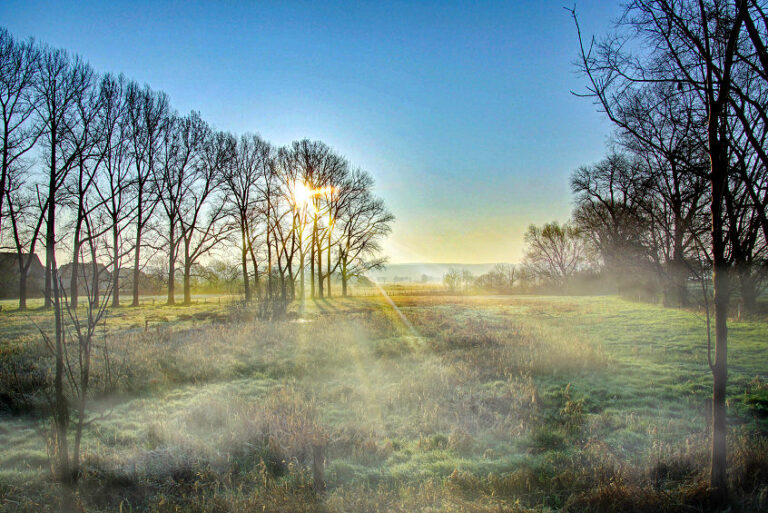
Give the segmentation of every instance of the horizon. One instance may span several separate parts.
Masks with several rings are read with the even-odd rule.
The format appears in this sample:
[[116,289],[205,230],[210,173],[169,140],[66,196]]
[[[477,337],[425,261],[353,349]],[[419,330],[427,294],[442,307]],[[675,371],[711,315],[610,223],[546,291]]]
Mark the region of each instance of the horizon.
[[[254,132],[280,147],[300,138],[324,141],[376,178],[376,190],[396,216],[392,233],[383,246],[392,263],[455,261],[469,263],[521,261],[524,233],[528,225],[567,219],[573,206],[567,177],[579,166],[596,162],[605,153],[610,127],[590,102],[570,94],[583,86],[572,65],[577,49],[576,32],[569,14],[559,2],[514,4],[483,2],[467,8],[459,2],[381,5],[372,3],[313,5],[307,3],[250,5],[240,2],[223,7],[201,3],[169,4],[80,2],[76,3],[8,1],[0,6],[5,27],[18,39],[29,38],[79,54],[99,72],[119,73],[168,93],[173,107],[184,113],[194,109],[217,128],[238,133]],[[620,12],[618,5],[588,0],[577,5],[586,32],[595,33]]]

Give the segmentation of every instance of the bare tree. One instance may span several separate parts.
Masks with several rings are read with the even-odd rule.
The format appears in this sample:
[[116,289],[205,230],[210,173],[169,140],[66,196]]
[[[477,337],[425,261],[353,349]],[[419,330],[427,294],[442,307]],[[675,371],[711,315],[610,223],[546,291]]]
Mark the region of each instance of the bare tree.
[[126,103],[129,143],[129,149],[135,169],[133,179],[135,206],[135,229],[132,289],[132,306],[139,306],[139,284],[142,264],[141,253],[144,243],[143,236],[160,198],[153,178],[164,138],[169,125],[170,114],[167,96],[163,93],[154,92],[148,87],[140,88],[136,83],[132,82],[128,84]]
[[581,167],[571,176],[571,188],[576,196],[576,208],[573,214],[575,226],[590,242],[592,247],[599,255],[604,265],[611,273],[622,274],[626,265],[635,265],[647,256],[647,221],[643,204],[647,197],[647,189],[640,162],[621,154],[611,154],[602,161],[592,166]]
[[694,239],[706,230],[707,185],[706,180],[707,165],[702,122],[690,95],[682,95],[676,86],[664,83],[656,83],[625,97],[623,105],[617,105],[617,114],[622,120],[619,142],[644,164],[638,168],[643,174],[643,195],[646,199],[638,204],[645,209],[644,215],[650,234],[649,255],[656,263],[660,275],[673,284],[673,290],[664,292],[669,296],[674,295],[678,304],[685,307],[688,303],[688,283]]
[[228,166],[224,167],[224,186],[229,204],[230,214],[240,233],[241,241],[241,264],[246,302],[251,300],[251,294],[248,264],[249,255],[252,256],[254,267],[254,276],[258,290],[258,268],[256,264],[252,233],[255,226],[258,222],[257,213],[262,204],[258,186],[270,164],[272,150],[269,144],[256,135],[246,134],[237,141],[236,150]]
[[728,239],[742,303],[746,312],[753,313],[757,311],[757,299],[766,276],[768,260],[767,248],[768,240],[768,227],[765,222],[765,208],[768,190],[768,171],[758,153],[753,150],[748,134],[740,122],[729,123],[732,158],[732,174],[730,178],[730,193],[726,199],[726,211],[728,218]]
[[183,117],[174,116],[169,120],[168,129],[164,134],[160,151],[160,163],[154,168],[153,179],[165,216],[167,234],[165,240],[168,256],[168,304],[175,304],[175,270],[179,247],[182,241],[182,230],[180,223],[187,189],[195,182],[190,178],[194,175],[196,165],[209,128],[197,113],[193,112],[189,116]]
[[[627,94],[652,84],[668,84],[691,96],[703,122],[702,130],[709,159],[707,178],[709,183],[711,224],[710,251],[713,264],[715,323],[715,358],[710,364],[713,375],[713,420],[710,483],[714,500],[722,503],[727,497],[726,450],[727,315],[730,288],[729,277],[731,264],[727,250],[725,201],[729,194],[729,142],[726,128],[730,110],[738,93],[734,87],[739,71],[738,55],[745,21],[751,18],[750,6],[758,6],[756,1],[739,0],[679,1],[657,0],[635,0],[628,4],[626,13],[617,23],[615,35],[585,47],[577,26],[581,43],[581,69],[587,78],[589,95],[596,99],[602,109],[614,123],[622,124],[615,108]],[[632,54],[630,47],[643,49]]]
[[120,307],[120,279],[122,259],[130,253],[132,248],[127,245],[124,234],[134,217],[138,207],[134,197],[135,191],[132,172],[132,154],[129,144],[132,129],[128,118],[127,91],[128,86],[123,76],[115,77],[106,74],[101,81],[100,90],[101,109],[100,114],[100,139],[97,144],[98,154],[102,161],[102,170],[94,183],[96,195],[104,211],[107,222],[104,227],[110,233],[109,256],[112,282],[112,307]]
[[273,277],[274,279],[273,266],[277,257],[275,248],[276,224],[280,221],[280,217],[277,213],[278,207],[280,182],[274,161],[270,161],[268,166],[262,166],[257,188],[259,196],[263,199],[257,212],[257,216],[263,219],[264,227],[266,258],[266,297],[271,300],[274,294]]
[[327,233],[323,224],[333,203],[333,196],[332,189],[342,182],[348,171],[348,163],[344,158],[336,154],[330,147],[319,141],[302,140],[294,142],[288,150],[294,153],[299,176],[303,177],[303,185],[309,192],[308,200],[309,204],[308,214],[311,218],[310,266],[311,296],[323,297],[325,275],[323,271],[322,260],[322,255],[325,245]]
[[387,260],[379,256],[382,240],[390,233],[394,217],[388,210],[382,200],[374,197],[372,193],[373,181],[369,174],[362,171],[356,171],[352,175],[339,203],[341,208],[337,215],[339,236],[337,241],[338,249],[338,259],[334,269],[338,267],[342,282],[342,295],[346,297],[348,292],[348,283],[351,278],[364,276],[368,272],[382,268]]
[[229,228],[224,221],[226,217],[225,198],[220,194],[225,170],[231,164],[235,151],[235,141],[223,132],[212,132],[204,124],[189,130],[199,130],[200,140],[199,154],[187,169],[187,174],[178,175],[181,185],[179,223],[183,253],[183,288],[185,304],[191,304],[191,271],[195,263],[229,235]]
[[2,224],[5,213],[6,190],[13,168],[23,168],[21,160],[35,145],[41,134],[39,126],[34,117],[40,98],[34,91],[35,83],[38,77],[40,61],[40,51],[30,42],[17,42],[6,29],[0,27],[0,115],[2,115],[2,167],[0,171],[0,238],[2,234]]
[[[74,309],[78,306],[81,245],[85,242],[83,232],[86,219],[104,204],[93,194],[93,188],[106,156],[98,144],[103,136],[101,128],[102,119],[99,119],[103,107],[101,91],[89,86],[76,100],[75,116],[68,128],[65,146],[70,154],[77,154],[73,164],[74,173],[70,172],[69,183],[65,183],[66,201],[74,212],[72,255],[70,274],[70,291],[69,300]],[[92,280],[98,280],[98,276],[94,276]]]
[[[87,302],[84,316],[68,301],[62,284],[54,287],[54,311],[57,317],[53,339],[46,333],[42,332],[45,343],[56,360],[54,395],[51,401],[54,413],[51,434],[51,453],[55,478],[70,485],[82,476],[81,461],[81,443],[84,428],[94,420],[88,418],[86,409],[91,393],[92,362],[94,357],[96,328],[105,317],[111,295],[110,282],[102,295],[98,290],[99,284],[90,280],[94,275],[84,277],[83,281]],[[95,234],[96,220],[88,216],[83,230],[86,234],[82,248],[90,253],[92,262],[96,262],[104,245]],[[73,419],[75,423],[71,449],[70,444],[70,424]],[[108,349],[105,344],[101,349],[104,357],[108,363]]]
[[29,177],[15,166],[8,175],[5,190],[6,201],[5,202],[6,216],[10,224],[13,243],[11,247],[16,251],[19,276],[18,290],[19,296],[19,310],[27,310],[28,280],[29,270],[36,257],[35,251],[47,209],[44,205],[38,204],[38,198],[33,188],[23,182]]
[[[314,193],[306,184],[306,178],[300,165],[299,153],[295,151],[296,147],[280,148],[277,153],[274,166],[276,174],[279,178],[280,188],[287,208],[285,212],[290,224],[286,230],[290,236],[285,245],[291,284],[291,293],[295,298],[295,280],[299,280],[299,297],[302,303],[305,299],[305,268],[307,246],[305,236],[309,203]],[[297,251],[299,259],[297,274],[293,268],[293,261]],[[289,251],[288,245],[289,239],[291,246]]]
[[482,290],[492,291],[496,293],[509,293],[512,289],[517,281],[517,274],[515,266],[510,264],[500,264],[495,265],[491,270],[486,273],[479,276],[475,281],[475,285]]
[[527,245],[524,261],[525,270],[531,275],[539,279],[561,287],[566,285],[569,279],[585,268],[585,248],[580,230],[567,223],[562,225],[552,221],[552,223],[546,223],[541,227],[530,225],[525,236],[525,241]]
[[57,267],[55,263],[56,243],[56,205],[60,200],[59,193],[72,167],[80,156],[81,146],[78,141],[71,138],[83,135],[88,131],[78,131],[75,125],[79,122],[77,112],[78,103],[92,85],[93,75],[91,68],[78,57],[71,57],[63,50],[47,48],[42,53],[39,78],[35,81],[36,87],[35,94],[39,97],[37,111],[43,130],[43,138],[47,179],[46,214],[46,262],[45,307],[51,307],[58,293],[53,290],[58,287]]
[[446,288],[452,293],[458,292],[461,288],[462,276],[461,270],[456,268],[450,268],[443,276],[443,283]]
[[279,283],[280,301],[284,303],[295,296],[295,283],[294,261],[299,249],[299,240],[298,233],[297,212],[291,199],[291,185],[286,176],[278,170],[275,174],[276,180],[275,199],[270,199],[271,211],[271,239],[274,246],[274,250],[277,278]]

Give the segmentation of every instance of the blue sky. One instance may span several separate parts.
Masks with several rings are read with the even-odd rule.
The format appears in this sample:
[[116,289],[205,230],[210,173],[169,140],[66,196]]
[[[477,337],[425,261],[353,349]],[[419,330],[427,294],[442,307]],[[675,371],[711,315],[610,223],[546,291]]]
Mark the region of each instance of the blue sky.
[[[235,132],[255,131],[279,146],[300,138],[321,139],[375,176],[378,190],[398,218],[386,249],[393,262],[517,262],[522,256],[523,234],[528,224],[568,218],[571,207],[567,176],[578,166],[596,161],[604,154],[610,127],[589,100],[574,97],[569,91],[583,89],[583,82],[574,71],[577,43],[573,22],[562,1],[474,2],[186,2],[100,1],[56,2],[4,0],[0,5],[0,23],[21,39],[29,37],[79,53],[99,71],[119,72],[168,93],[178,111],[199,110],[215,127]],[[585,33],[603,33],[621,10],[617,2],[583,1],[575,3]]]

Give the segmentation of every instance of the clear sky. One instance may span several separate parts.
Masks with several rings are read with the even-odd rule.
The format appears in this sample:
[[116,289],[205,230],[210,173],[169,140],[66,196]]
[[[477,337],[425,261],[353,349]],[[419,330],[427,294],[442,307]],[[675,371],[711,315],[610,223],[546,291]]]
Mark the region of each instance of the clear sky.
[[[178,111],[199,110],[215,127],[235,132],[253,131],[280,146],[301,138],[320,139],[375,176],[378,190],[398,219],[385,249],[393,262],[516,262],[521,258],[524,232],[528,224],[567,219],[572,206],[567,177],[578,166],[600,160],[611,128],[589,101],[569,93],[584,87],[574,70],[578,42],[570,15],[563,7],[574,3],[557,0],[481,2],[294,2],[220,1],[198,2],[1,0],[0,23],[21,39],[29,37],[82,54],[98,71],[119,72],[168,93]],[[621,11],[617,1],[576,1],[583,31],[601,34]]]

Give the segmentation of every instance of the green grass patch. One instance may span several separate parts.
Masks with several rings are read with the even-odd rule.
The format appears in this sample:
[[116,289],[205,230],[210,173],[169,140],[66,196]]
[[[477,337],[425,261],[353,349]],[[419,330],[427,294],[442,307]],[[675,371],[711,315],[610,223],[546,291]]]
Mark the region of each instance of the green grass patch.
[[[35,330],[50,329],[50,314],[37,309],[24,314],[5,306],[0,316],[0,364],[4,401],[19,408],[6,408],[0,423],[0,506],[7,511],[58,511],[66,499],[89,511],[182,511],[499,511],[563,509],[581,511],[621,509],[628,497],[638,497],[657,511],[706,510],[699,488],[706,475],[708,434],[707,403],[712,391],[702,314],[630,302],[611,297],[393,297],[394,305],[378,298],[311,301],[285,321],[260,322],[245,307],[205,300],[186,307],[154,305],[115,309],[98,335],[100,344],[108,344],[115,382],[110,389],[97,388],[82,446],[87,469],[75,496],[68,498],[50,479],[44,433],[47,428],[44,391],[50,381],[51,362]],[[743,511],[759,510],[768,494],[767,414],[768,323],[756,319],[731,322],[728,401],[733,495]],[[318,496],[312,486],[312,446],[324,446],[328,492]],[[94,359],[95,382],[103,382],[106,360]]]

